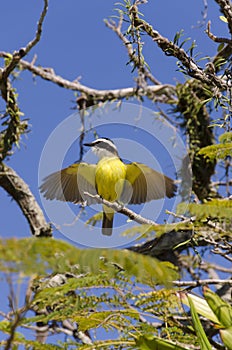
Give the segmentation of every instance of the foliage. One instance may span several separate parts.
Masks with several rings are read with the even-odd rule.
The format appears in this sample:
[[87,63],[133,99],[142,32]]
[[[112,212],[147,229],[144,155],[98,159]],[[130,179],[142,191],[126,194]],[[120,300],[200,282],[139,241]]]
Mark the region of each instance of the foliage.
[[[178,103],[173,112],[180,114],[178,119],[181,119],[181,127],[183,128],[189,139],[189,155],[192,166],[193,182],[193,190],[201,201],[210,195],[210,179],[215,170],[215,162],[210,160],[210,158],[201,156],[200,150],[207,145],[208,148],[213,142],[214,136],[211,128],[209,128],[210,124],[210,116],[206,106],[208,102],[212,99],[212,92],[205,86],[195,80],[189,80],[184,84],[177,84],[176,88],[178,99]],[[184,163],[182,167],[186,167]]]
[[218,295],[209,289],[206,286],[203,290],[205,299],[190,294],[186,296],[186,295],[182,293],[180,294],[182,302],[186,303],[190,308],[192,316],[195,329],[197,333],[200,332],[198,337],[201,345],[201,349],[211,349],[211,347],[203,328],[197,313],[206,317],[214,322],[216,328],[220,328],[220,335],[223,342],[229,350],[231,349],[232,339],[232,309],[231,305],[222,300]]
[[[230,200],[226,199],[213,199],[209,201],[205,201],[203,204],[190,203],[187,207],[190,214],[196,216],[197,221],[198,220],[207,220],[213,219],[211,220],[221,221],[221,219],[230,219],[232,214],[232,204]],[[178,213],[183,213],[182,208],[186,211],[186,205],[187,204],[183,203],[179,205]]]
[[203,327],[201,323],[192,301],[190,297],[189,300],[190,307],[193,323],[193,325],[199,340],[201,350],[211,350],[211,346],[204,331]]
[[163,339],[158,338],[160,337],[148,336],[142,336],[137,339],[136,344],[140,350],[152,350],[156,349],[163,350],[187,350],[187,348],[185,347],[183,347],[171,342]]
[[80,273],[88,273],[97,274],[101,271],[106,273],[109,278],[114,276],[119,272],[126,272],[127,276],[135,276],[139,282],[147,283],[152,286],[157,283],[167,285],[171,283],[172,279],[177,277],[176,268],[169,263],[160,262],[150,257],[146,257],[126,250],[88,249],[81,250],[74,247],[63,241],[52,240],[48,245],[48,238],[35,239],[31,238],[29,239],[1,241],[0,252],[0,267],[2,271],[9,272],[17,272],[22,271],[24,276],[36,274],[46,274],[51,270],[55,273],[64,273],[70,270],[70,267],[74,268]]
[[221,142],[215,145],[207,146],[200,149],[199,154],[210,160],[223,160],[227,158],[225,157],[230,157],[232,153],[232,134],[231,132],[227,132],[223,134],[219,137],[219,140]]
[[[21,284],[26,284],[29,277],[31,288],[33,292],[24,309],[19,307],[14,313],[22,314],[18,321],[21,328],[32,327],[36,323],[51,324],[63,322],[67,319],[74,324],[78,324],[78,332],[85,332],[94,329],[102,328],[109,333],[113,331],[119,333],[121,342],[127,341],[135,346],[134,339],[141,332],[154,329],[151,323],[144,321],[141,315],[167,321],[172,313],[179,313],[181,308],[175,293],[172,289],[160,289],[155,286],[162,283],[171,285],[172,277],[176,278],[177,274],[171,265],[157,261],[148,256],[143,256],[129,251],[95,250],[81,250],[74,247],[65,242],[53,240],[48,243],[48,239],[33,239],[11,240],[1,241],[0,258],[0,268],[10,282],[17,277]],[[12,322],[1,320],[0,325],[1,333],[10,334],[12,330]],[[26,344],[25,339],[15,332],[14,337],[15,344]],[[38,316],[31,317],[25,313],[34,310]],[[134,282],[143,282],[143,286]],[[178,337],[183,337],[182,331]]]

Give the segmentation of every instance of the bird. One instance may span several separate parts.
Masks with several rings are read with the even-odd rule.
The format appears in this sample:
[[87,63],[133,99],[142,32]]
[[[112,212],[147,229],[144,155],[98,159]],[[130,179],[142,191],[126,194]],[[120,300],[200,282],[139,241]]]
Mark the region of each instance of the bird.
[[[106,200],[110,202],[117,202],[121,204],[140,204],[165,197],[172,198],[176,193],[177,187],[174,180],[155,170],[144,164],[137,162],[125,163],[120,157],[116,146],[112,140],[106,137],[100,137],[92,142],[83,144],[87,147],[90,147],[99,159],[98,164],[90,164],[86,162],[77,162],[61,170],[55,172],[44,178],[39,190],[47,200],[57,200],[71,202],[76,204],[85,202],[88,206],[99,202],[99,197],[96,200],[97,195]],[[103,204],[102,234],[108,237],[112,235],[114,215],[114,210]]]

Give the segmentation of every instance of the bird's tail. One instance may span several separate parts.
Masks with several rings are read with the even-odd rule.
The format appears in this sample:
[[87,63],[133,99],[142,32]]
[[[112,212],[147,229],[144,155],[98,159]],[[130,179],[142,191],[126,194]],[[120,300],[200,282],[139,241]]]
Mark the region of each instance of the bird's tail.
[[111,236],[112,234],[113,225],[114,213],[112,210],[110,212],[108,207],[107,209],[103,207],[103,213],[102,230],[102,234],[104,235]]

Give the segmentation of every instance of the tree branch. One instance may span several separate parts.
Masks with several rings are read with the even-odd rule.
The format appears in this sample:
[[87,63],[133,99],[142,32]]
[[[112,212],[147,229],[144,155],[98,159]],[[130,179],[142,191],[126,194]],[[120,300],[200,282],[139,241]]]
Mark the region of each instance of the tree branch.
[[221,11],[224,15],[227,20],[230,33],[232,36],[232,10],[231,1],[229,0],[215,0],[215,1],[220,7]]
[[[6,341],[6,344],[4,348],[5,350],[9,350],[13,348],[14,348],[14,342],[16,335],[16,331],[25,316],[25,314],[29,311],[32,299],[31,296],[32,296],[32,292],[31,287],[32,279],[30,279],[26,292],[25,297],[25,302],[23,307],[16,309],[16,305],[12,302],[12,305],[11,302],[12,300],[10,302],[12,309],[12,313],[13,319],[11,320],[10,329],[10,335]],[[8,280],[8,283],[10,283],[10,287],[11,293],[9,299],[18,300],[13,290],[12,284],[13,284],[12,280]]]
[[36,34],[34,39],[28,43],[26,47],[14,52],[12,56],[8,54],[8,58],[10,58],[10,61],[6,66],[0,73],[0,80],[6,81],[6,80],[16,67],[21,59],[30,52],[30,51],[40,40],[42,32],[42,25],[46,15],[48,8],[48,0],[44,0],[44,6],[38,22]]
[[230,285],[232,286],[232,280],[230,279],[231,280],[225,279],[227,280],[219,279],[204,279],[206,280],[188,281],[173,281],[173,284],[178,287],[197,287],[207,285],[215,284]]
[[210,86],[218,87],[221,90],[226,90],[227,86],[226,81],[218,77],[214,74],[206,72],[196,64],[192,58],[186,53],[184,49],[176,45],[168,39],[164,37],[149,24],[146,21],[139,18],[137,6],[133,5],[130,11],[134,18],[134,25],[141,30],[145,32],[153,39],[166,55],[172,56],[177,58],[183,65],[186,69],[187,74],[192,77]]
[[110,202],[102,198],[98,195],[93,195],[87,192],[85,192],[83,193],[91,198],[94,198],[99,204],[103,204],[119,213],[120,213],[128,217],[132,220],[140,224],[144,224],[153,226],[157,226],[158,224],[155,222],[149,219],[147,219],[143,217],[129,209],[121,205],[116,202]]
[[[41,78],[52,82],[62,87],[73,91],[77,91],[84,95],[88,101],[90,99],[103,102],[107,101],[118,100],[131,97],[143,95],[147,96],[148,98],[155,99],[163,96],[167,97],[172,98],[175,91],[175,87],[169,84],[159,85],[151,85],[146,87],[145,90],[134,87],[124,88],[120,89],[102,90],[94,89],[89,87],[82,84],[78,81],[70,81],[60,76],[56,75],[53,69],[44,68],[38,67],[24,60],[20,60],[20,66],[24,69],[26,69],[30,71],[34,74],[41,77]],[[6,55],[7,54],[1,51],[0,56]]]
[[220,43],[225,43],[230,45],[231,47],[232,45],[232,40],[227,38],[220,37],[216,37],[211,31],[210,28],[211,22],[209,21],[207,25],[207,28],[206,32],[209,38],[215,42]]
[[7,54],[2,57],[6,57],[6,66],[0,70],[0,89],[2,97],[6,103],[6,115],[10,116],[9,120],[6,120],[3,125],[7,125],[7,128],[2,133],[0,141],[0,162],[8,155],[12,148],[14,143],[18,143],[20,138],[21,134],[25,132],[27,128],[27,122],[21,120],[21,116],[22,114],[17,104],[17,96],[14,90],[11,86],[9,79],[10,74],[12,73],[22,58],[23,57],[28,54],[31,49],[38,43],[41,37],[42,29],[42,25],[47,12],[48,6],[48,0],[44,0],[44,7],[39,19],[37,27],[37,31],[34,39],[28,43],[26,47],[20,49],[12,54]]
[[42,211],[35,199],[28,186],[18,174],[11,168],[0,162],[0,186],[17,202],[29,224],[32,234],[38,237],[44,236],[48,237],[52,236],[52,232],[50,224],[47,223],[45,219]]

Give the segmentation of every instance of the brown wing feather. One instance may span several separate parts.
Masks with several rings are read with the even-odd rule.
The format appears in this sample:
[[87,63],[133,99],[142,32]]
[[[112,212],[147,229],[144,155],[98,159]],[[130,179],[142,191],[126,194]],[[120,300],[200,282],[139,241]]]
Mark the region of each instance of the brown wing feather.
[[79,203],[86,200],[88,204],[92,204],[97,202],[93,199],[84,194],[84,191],[96,196],[95,181],[95,171],[96,165],[86,163],[82,163],[78,164],[76,163],[66,168],[51,174],[44,178],[42,185],[40,186],[40,190],[43,194],[45,198],[51,200],[55,199],[63,201],[67,201],[75,203]]
[[126,180],[130,182],[133,188],[133,192],[131,198],[129,202],[131,204],[138,204],[147,202],[153,200],[162,198],[166,196],[170,198],[174,196],[177,188],[173,180],[166,176],[141,163],[132,163],[127,165],[127,171]]

